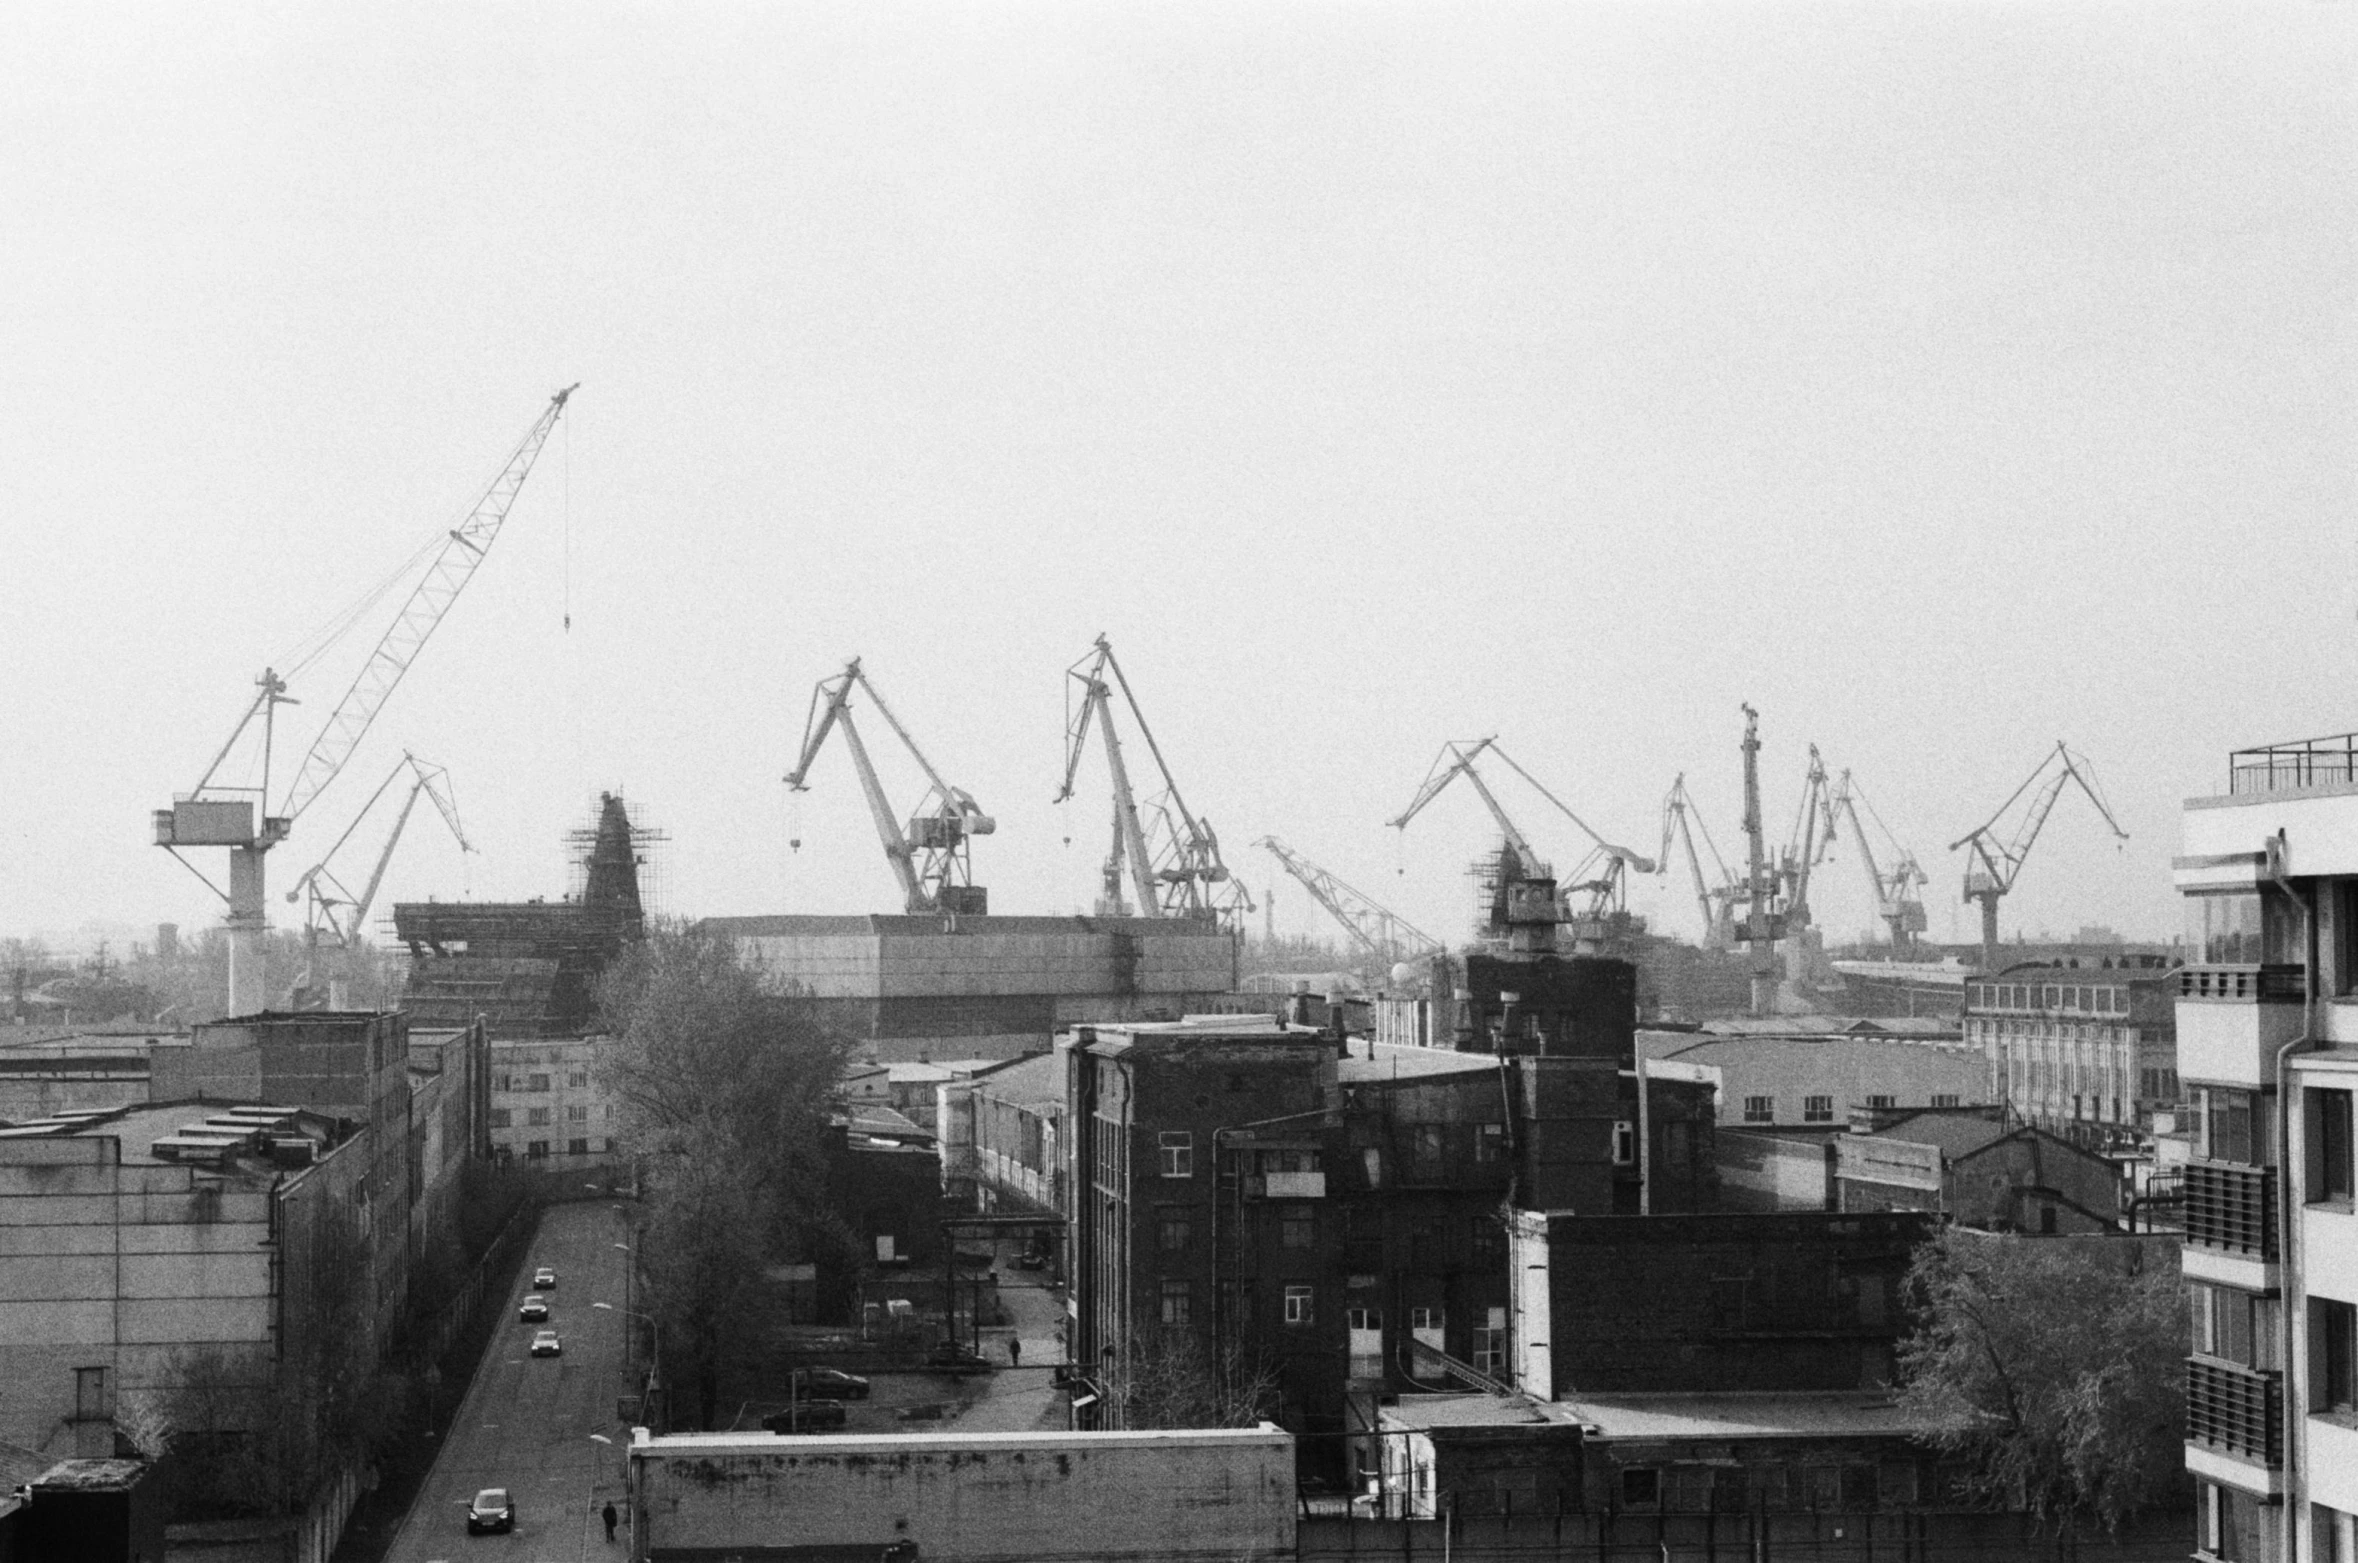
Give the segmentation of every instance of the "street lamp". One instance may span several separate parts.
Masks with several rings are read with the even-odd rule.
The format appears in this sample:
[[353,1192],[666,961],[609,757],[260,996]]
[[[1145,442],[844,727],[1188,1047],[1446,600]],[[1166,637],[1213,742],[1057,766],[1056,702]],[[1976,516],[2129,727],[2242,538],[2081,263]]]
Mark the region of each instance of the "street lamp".
[[[593,1301],[590,1305],[593,1310],[620,1312],[631,1318],[643,1320],[649,1324],[652,1337],[653,1353],[646,1384],[647,1398],[652,1399],[661,1392],[662,1384],[660,1373],[661,1355],[660,1321],[653,1316],[636,1310],[607,1303]],[[652,1419],[652,1413],[642,1404],[642,1414]],[[626,1368],[628,1347],[626,1330]]]

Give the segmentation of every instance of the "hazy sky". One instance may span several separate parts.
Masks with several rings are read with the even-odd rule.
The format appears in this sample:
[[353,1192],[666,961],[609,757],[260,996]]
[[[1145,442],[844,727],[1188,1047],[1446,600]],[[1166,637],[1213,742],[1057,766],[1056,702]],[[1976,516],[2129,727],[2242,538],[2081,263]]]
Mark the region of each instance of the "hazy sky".
[[[1463,937],[1486,819],[1454,789],[1403,834],[1386,830],[1443,740],[1491,734],[1602,830],[1652,852],[1664,793],[1682,770],[1724,849],[1736,838],[1742,700],[1761,709],[1771,832],[1784,835],[1811,741],[1933,870],[1933,934],[1972,936],[1949,843],[1983,820],[2059,737],[2091,757],[2132,840],[2118,847],[2081,799],[2061,804],[2006,910],[2006,928],[2169,930],[2180,799],[2221,790],[2230,747],[2356,729],[2352,303],[2358,8],[2031,5],[10,7],[0,18],[0,934],[218,917],[220,904],[149,841],[148,813],[195,783],[269,665],[454,518],[559,385],[582,385],[495,549],[354,762],[273,857],[272,912],[406,745],[448,766],[478,857],[417,817],[385,899],[557,893],[567,831],[613,786],[663,831],[662,903],[682,914],[898,910],[845,753],[830,751],[798,805],[784,791],[811,685],[856,652],[939,766],[1001,821],[976,854],[995,911],[1071,911],[1093,897],[1109,818],[1101,760],[1057,809],[1067,666],[1108,632],[1187,794],[1257,891],[1276,868],[1251,842],[1271,832],[1437,934]],[[300,753],[367,639],[301,683],[283,743]],[[1838,933],[1866,925],[1870,904],[1847,852],[1818,903]],[[1560,864],[1578,856],[1571,828],[1509,780],[1501,795]],[[1688,887],[1642,880],[1634,904],[1691,933]],[[1325,930],[1285,881],[1278,927]],[[922,789],[890,756],[896,803]]]

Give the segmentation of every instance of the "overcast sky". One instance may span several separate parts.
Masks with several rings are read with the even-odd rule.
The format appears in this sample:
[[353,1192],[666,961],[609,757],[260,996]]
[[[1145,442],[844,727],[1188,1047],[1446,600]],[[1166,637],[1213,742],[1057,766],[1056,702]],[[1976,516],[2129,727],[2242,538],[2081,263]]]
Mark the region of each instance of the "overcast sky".
[[[941,769],[1000,819],[975,856],[998,912],[1084,908],[1109,836],[1102,760],[1059,809],[1066,667],[1108,632],[1186,793],[1257,893],[1274,877],[1270,832],[1438,935],[1468,931],[1467,864],[1492,836],[1475,797],[1452,789],[1405,832],[1386,831],[1444,740],[1490,734],[1602,831],[1652,852],[1664,793],[1682,771],[1724,850],[1737,845],[1741,701],[1759,707],[1771,834],[1784,835],[1813,741],[1930,868],[1933,935],[1973,937],[1952,852],[2060,737],[2090,757],[2131,840],[2117,845],[2083,799],[2062,802],[2005,909],[2006,929],[2171,931],[2179,801],[2222,790],[2229,748],[2354,729],[2352,235],[2358,8],[2298,5],[872,6],[8,7],[0,23],[0,934],[218,918],[220,903],[149,841],[149,812],[194,784],[271,664],[456,517],[558,386],[582,384],[497,545],[352,764],[272,858],[272,913],[406,746],[448,766],[476,857],[415,817],[385,899],[560,893],[567,831],[612,787],[661,830],[661,904],[680,914],[898,910],[847,756],[831,748],[798,803],[784,791],[811,686],[855,652]],[[293,690],[281,781],[373,636]],[[1579,856],[1571,826],[1509,779],[1500,795],[1560,865]],[[1853,854],[1817,900],[1837,934],[1871,918]],[[1632,902],[1674,933],[1697,927],[1688,885],[1644,879]],[[1327,931],[1286,881],[1277,927]],[[922,785],[888,755],[897,805]]]

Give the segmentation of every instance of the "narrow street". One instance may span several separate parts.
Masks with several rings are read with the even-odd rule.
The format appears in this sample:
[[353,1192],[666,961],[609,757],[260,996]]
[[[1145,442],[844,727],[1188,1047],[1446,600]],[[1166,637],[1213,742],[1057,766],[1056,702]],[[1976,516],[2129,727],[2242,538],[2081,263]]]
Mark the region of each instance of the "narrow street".
[[[628,1432],[615,1419],[616,1397],[626,1391],[624,1293],[628,1255],[616,1248],[627,1236],[623,1218],[612,1203],[563,1204],[547,1209],[440,1455],[387,1554],[387,1563],[437,1563],[458,1557],[559,1563],[622,1555],[620,1545],[608,1548],[598,1511],[611,1498],[620,1506],[622,1448]],[[515,1313],[538,1266],[554,1267],[559,1284],[544,1295],[564,1348],[558,1358],[531,1358],[526,1349],[539,1326],[518,1321]],[[478,1489],[507,1486],[518,1507],[514,1533],[469,1537],[465,1510]],[[610,1303],[615,1311],[594,1309],[592,1302]]]
[[[996,1365],[984,1393],[944,1427],[961,1432],[1008,1432],[1061,1431],[1067,1427],[1066,1394],[1053,1383],[1054,1369],[1065,1362],[1059,1328],[1063,1318],[1062,1296],[1047,1284],[1047,1272],[1029,1272],[1013,1268],[1011,1261],[1017,1245],[1003,1245],[999,1266],[999,1295],[1014,1323],[982,1328],[982,1353]],[[1011,1365],[1008,1347],[1010,1340],[1020,1343],[1020,1362]]]

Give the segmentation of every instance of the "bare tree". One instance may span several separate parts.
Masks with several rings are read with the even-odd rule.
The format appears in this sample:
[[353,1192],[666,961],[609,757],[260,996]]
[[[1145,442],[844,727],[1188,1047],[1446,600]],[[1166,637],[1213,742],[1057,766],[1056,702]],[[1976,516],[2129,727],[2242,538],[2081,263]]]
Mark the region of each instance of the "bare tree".
[[1939,1422],[1938,1445],[1970,1461],[1980,1494],[1998,1502],[2018,1502],[2066,1530],[2092,1520],[2110,1531],[2145,1507],[2172,1499],[2183,1439],[2183,1286],[2174,1260],[2151,1245],[2127,1238],[2083,1240],[1995,1235],[1952,1229],[1920,1247],[1905,1283],[1922,1322],[1900,1349],[1904,1405]]
[[1132,1344],[1125,1376],[1117,1389],[1123,1409],[1123,1425],[1129,1429],[1250,1428],[1269,1416],[1279,1399],[1279,1374],[1259,1354],[1235,1345],[1213,1349],[1193,1331],[1173,1328]]

